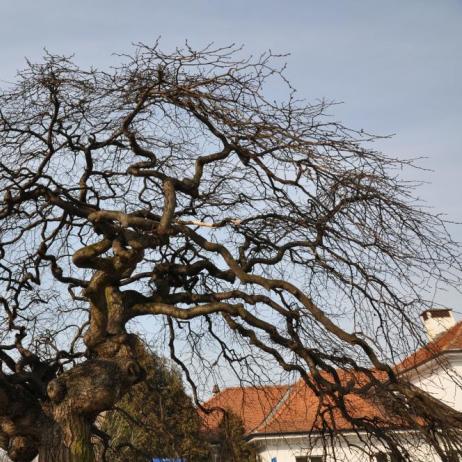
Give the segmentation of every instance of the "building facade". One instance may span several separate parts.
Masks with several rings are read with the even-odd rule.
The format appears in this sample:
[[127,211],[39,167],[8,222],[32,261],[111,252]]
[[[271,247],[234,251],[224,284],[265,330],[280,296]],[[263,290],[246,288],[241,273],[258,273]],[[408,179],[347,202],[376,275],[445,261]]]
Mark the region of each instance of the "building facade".
[[[384,447],[367,435],[352,430],[340,414],[336,419],[335,428],[329,445],[313,428],[318,410],[316,397],[302,379],[291,385],[268,387],[246,387],[228,388],[218,392],[205,405],[211,408],[217,407],[227,410],[241,419],[246,440],[255,450],[260,462],[328,462],[332,461],[347,462],[394,462]],[[428,310],[421,315],[427,329],[428,343],[396,366],[395,371],[408,381],[454,409],[462,412],[462,322],[456,323],[450,310]],[[436,462],[441,460],[414,432],[395,429],[397,435],[417,461]],[[355,397],[351,404],[357,412],[373,417],[380,416],[381,410],[371,402]],[[205,424],[212,428],[219,424],[220,416],[213,413],[205,418]],[[462,457],[452,453],[453,461],[462,461]]]

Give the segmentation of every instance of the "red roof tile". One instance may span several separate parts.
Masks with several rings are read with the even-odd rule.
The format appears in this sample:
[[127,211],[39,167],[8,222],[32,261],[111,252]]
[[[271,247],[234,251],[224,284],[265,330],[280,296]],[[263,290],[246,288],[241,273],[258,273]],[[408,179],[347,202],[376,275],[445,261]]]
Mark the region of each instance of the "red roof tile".
[[[338,409],[333,408],[331,413],[326,413],[327,406],[322,407],[318,398],[302,379],[291,386],[228,388],[217,394],[204,405],[209,408],[219,407],[238,416],[242,420],[245,432],[249,435],[255,434],[308,432],[314,430],[323,430],[322,414],[325,419],[324,423],[328,428],[340,431],[352,429],[352,425],[341,413]],[[400,363],[396,368],[397,372],[402,372],[422,364],[442,352],[462,349],[462,322],[460,322],[432,342],[420,349]],[[385,426],[391,424],[395,418],[386,415],[381,405],[374,402],[372,398],[367,398],[351,393],[345,399],[348,412],[353,417],[365,417],[379,421]],[[217,429],[223,417],[223,412],[216,411],[209,414],[203,414],[204,426],[210,429]],[[344,370],[338,370],[341,382],[346,384],[353,379],[358,383],[367,380],[365,374]],[[386,380],[385,376],[375,372],[377,378]]]
[[[216,395],[204,405],[209,408],[219,407],[240,417],[244,425],[244,429],[247,434],[308,432],[316,429],[321,430],[323,426],[320,414],[328,408],[319,406],[319,399],[301,378],[290,387],[284,386],[257,388],[234,388],[226,389]],[[352,394],[347,396],[346,401],[348,411],[355,417],[374,417],[385,421],[386,417],[379,407],[368,400]],[[343,417],[338,409],[333,409],[332,415],[325,414],[326,423],[329,428],[339,430],[352,429],[351,424]],[[204,426],[210,430],[216,430],[220,424],[224,414],[218,410],[209,414],[203,415]],[[358,382],[362,380],[357,373],[339,370],[340,380],[345,384],[353,378]]]
[[[203,405],[209,409],[220,408],[237,416],[242,420],[245,432],[250,433],[262,423],[267,416],[282,398],[288,388],[287,384],[280,386],[254,387],[242,387],[228,388],[218,393]],[[202,412],[203,426],[209,430],[216,430],[219,426],[223,418],[223,412],[218,409],[208,414]]]
[[[320,400],[301,378],[292,388],[284,403],[280,405],[279,409],[258,428],[256,432],[261,433],[286,433],[307,432],[327,428],[338,431],[352,429],[352,425],[332,403],[321,404]],[[350,415],[356,418],[364,417],[382,419],[384,423],[389,420],[380,407],[369,399],[361,397],[356,394],[348,394],[345,399],[347,409]],[[338,370],[340,381],[345,384],[353,379],[357,383],[361,382],[365,383],[366,379],[356,372]],[[380,379],[382,375],[376,374],[376,378]]]
[[433,341],[424,346],[408,357],[396,366],[396,371],[400,373],[416,367],[447,351],[462,350],[462,322],[460,322],[438,337]]

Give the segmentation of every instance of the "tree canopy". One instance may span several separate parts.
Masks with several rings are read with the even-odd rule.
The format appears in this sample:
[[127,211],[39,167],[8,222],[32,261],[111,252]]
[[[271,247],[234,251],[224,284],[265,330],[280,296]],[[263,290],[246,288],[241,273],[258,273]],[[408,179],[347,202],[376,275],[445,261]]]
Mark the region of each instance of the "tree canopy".
[[[237,48],[178,49],[166,54],[158,46],[138,45],[131,55],[120,55],[120,64],[108,70],[82,69],[67,57],[47,54],[41,64],[30,63],[0,95],[0,289],[0,441],[14,461],[30,461],[38,452],[43,460],[93,461],[92,439],[103,436],[94,424],[99,413],[110,409],[146,375],[140,361],[144,349],[137,335],[130,331],[130,322],[148,315],[161,343],[184,372],[193,392],[197,396],[195,364],[221,367],[224,361],[238,377],[262,377],[269,362],[285,373],[300,375],[327,405],[338,410],[356,429],[373,435],[404,461],[408,456],[398,437],[365,417],[352,416],[345,404],[345,395],[375,393],[400,409],[414,408],[415,413],[403,413],[404,424],[413,428],[441,455],[459,444],[460,416],[433,402],[424,410],[416,404],[428,398],[397,377],[392,364],[420,341],[416,315],[429,305],[428,289],[437,284],[458,285],[461,272],[460,249],[447,232],[445,220],[415,199],[415,184],[400,176],[413,162],[385,155],[373,149],[376,136],[349,129],[328,115],[331,105],[324,100],[312,104],[300,99],[287,81],[279,58],[270,53],[248,58]],[[337,369],[359,370],[368,380],[343,384]],[[275,101],[269,96],[275,87],[288,89],[286,99]]]

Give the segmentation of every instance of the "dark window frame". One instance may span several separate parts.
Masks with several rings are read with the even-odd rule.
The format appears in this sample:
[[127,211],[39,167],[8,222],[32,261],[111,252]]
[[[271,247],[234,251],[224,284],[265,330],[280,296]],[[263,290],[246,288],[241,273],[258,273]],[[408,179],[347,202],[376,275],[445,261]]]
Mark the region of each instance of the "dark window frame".
[[372,456],[371,461],[374,462],[397,462],[397,461],[396,457],[389,452],[379,451]]
[[295,461],[296,462],[325,462],[325,456],[323,455],[311,455],[313,456],[308,455],[306,456],[296,456]]

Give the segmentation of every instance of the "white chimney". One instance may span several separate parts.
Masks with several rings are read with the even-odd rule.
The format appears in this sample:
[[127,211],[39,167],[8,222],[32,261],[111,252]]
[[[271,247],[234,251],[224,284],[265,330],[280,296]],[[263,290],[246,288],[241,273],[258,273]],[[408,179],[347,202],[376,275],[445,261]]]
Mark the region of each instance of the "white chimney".
[[453,314],[451,309],[430,309],[425,311],[421,315],[421,317],[425,326],[427,333],[428,340],[432,341],[452,327],[456,324]]

